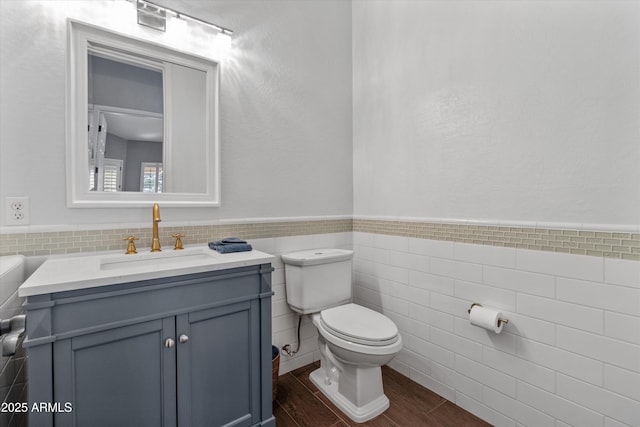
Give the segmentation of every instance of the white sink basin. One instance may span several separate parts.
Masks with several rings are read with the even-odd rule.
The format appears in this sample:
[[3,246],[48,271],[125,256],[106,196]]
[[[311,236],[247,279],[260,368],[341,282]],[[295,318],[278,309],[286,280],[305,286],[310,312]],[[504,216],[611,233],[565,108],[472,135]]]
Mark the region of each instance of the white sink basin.
[[170,250],[151,253],[143,249],[137,254],[126,255],[121,253],[115,254],[111,253],[80,256],[67,256],[59,257],[53,256],[45,261],[19,288],[19,296],[22,297],[61,292],[168,277],[270,263],[274,260],[273,256],[259,251],[255,251],[221,254],[204,246],[193,246],[178,251]]
[[195,251],[186,250],[181,251],[161,252],[113,256],[107,256],[100,260],[100,270],[116,270],[143,269],[166,268],[175,264],[188,264],[208,262],[217,262],[218,258],[215,252],[209,249],[204,249]]

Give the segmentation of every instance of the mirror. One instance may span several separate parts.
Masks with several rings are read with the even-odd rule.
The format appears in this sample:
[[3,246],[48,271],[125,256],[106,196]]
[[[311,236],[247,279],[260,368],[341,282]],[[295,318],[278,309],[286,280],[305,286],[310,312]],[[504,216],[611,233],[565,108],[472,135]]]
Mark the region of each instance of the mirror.
[[169,206],[219,206],[218,78],[220,64],[205,58],[180,52],[152,42],[129,37],[69,19],[68,110],[67,169],[68,207],[103,207],[146,206],[151,202],[159,202]]

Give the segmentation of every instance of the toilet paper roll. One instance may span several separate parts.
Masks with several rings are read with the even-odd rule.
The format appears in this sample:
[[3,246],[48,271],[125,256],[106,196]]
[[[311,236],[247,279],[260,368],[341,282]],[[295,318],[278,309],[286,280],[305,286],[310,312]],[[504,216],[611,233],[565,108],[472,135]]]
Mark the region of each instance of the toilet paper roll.
[[498,334],[502,331],[503,323],[499,320],[503,317],[501,312],[487,308],[475,304],[471,309],[469,316],[471,324],[494,332]]

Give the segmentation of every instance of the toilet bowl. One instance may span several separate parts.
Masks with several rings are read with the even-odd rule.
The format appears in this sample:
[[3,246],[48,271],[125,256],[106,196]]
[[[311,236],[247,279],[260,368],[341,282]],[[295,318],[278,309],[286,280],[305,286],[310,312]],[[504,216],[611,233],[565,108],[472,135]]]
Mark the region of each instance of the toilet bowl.
[[354,421],[365,422],[384,412],[389,406],[389,399],[384,395],[381,366],[389,362],[402,349],[402,340],[397,327],[392,320],[378,312],[351,302],[351,259],[354,252],[340,249],[320,249],[284,255],[287,298],[290,307],[301,314],[309,314],[318,332],[318,342],[321,366],[310,374],[310,379],[329,400]]
[[[384,393],[380,366],[389,362],[402,347],[402,340],[395,325],[391,320],[377,312],[355,304],[346,304],[312,315],[312,320],[319,333],[318,342],[321,358],[321,367],[311,373],[310,379],[336,406],[356,422],[364,422],[373,418],[385,411],[389,406],[389,401]],[[371,321],[369,328],[364,327],[367,321]],[[350,316],[354,321],[347,321]]]
[[377,312],[356,304],[351,303],[325,310],[312,316],[312,320],[318,331],[331,347],[335,347],[335,353],[347,363],[354,359],[364,364],[378,365],[386,363],[402,348],[402,341],[395,324],[387,317]]

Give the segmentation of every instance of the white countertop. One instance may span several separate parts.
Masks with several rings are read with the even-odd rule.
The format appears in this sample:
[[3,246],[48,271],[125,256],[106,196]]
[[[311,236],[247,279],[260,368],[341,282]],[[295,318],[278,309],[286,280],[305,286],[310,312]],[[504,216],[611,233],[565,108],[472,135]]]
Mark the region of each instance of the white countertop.
[[57,292],[70,291],[143,280],[214,271],[261,264],[270,263],[275,260],[275,256],[259,251],[252,251],[221,254],[204,246],[197,246],[178,251],[170,250],[159,252],[141,252],[129,255],[108,253],[82,256],[53,257],[46,260],[19,288],[18,293],[20,297],[24,297]]

